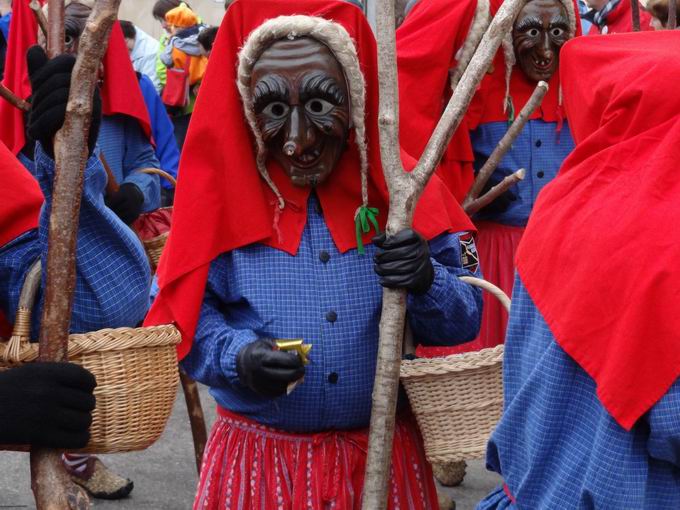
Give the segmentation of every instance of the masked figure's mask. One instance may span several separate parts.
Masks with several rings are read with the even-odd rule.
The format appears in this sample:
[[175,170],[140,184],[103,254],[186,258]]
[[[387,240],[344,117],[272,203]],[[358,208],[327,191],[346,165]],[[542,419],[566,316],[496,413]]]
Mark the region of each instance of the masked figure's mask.
[[548,81],[558,68],[560,49],[569,38],[569,22],[567,12],[558,0],[531,0],[521,10],[514,24],[512,34],[514,53],[519,66],[529,79],[537,82],[541,80]]
[[335,168],[346,146],[350,125],[350,103],[347,83],[341,66],[327,47],[311,38],[304,37],[292,40],[284,39],[276,41],[263,52],[253,68],[250,86],[258,127],[269,155],[278,162],[294,184],[300,186],[315,186],[323,182]]

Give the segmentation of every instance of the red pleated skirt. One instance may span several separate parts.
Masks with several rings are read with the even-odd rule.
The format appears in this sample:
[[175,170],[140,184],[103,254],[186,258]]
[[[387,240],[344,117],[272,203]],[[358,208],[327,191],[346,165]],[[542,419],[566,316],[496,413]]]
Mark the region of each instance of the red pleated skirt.
[[[511,298],[514,279],[514,260],[516,251],[524,231],[524,227],[509,226],[498,223],[481,221],[476,223],[478,231],[476,242],[483,278],[500,288]],[[431,357],[444,356],[457,353],[475,351],[485,348],[494,347],[504,342],[508,319],[508,315],[498,299],[487,292],[483,294],[483,309],[481,326],[479,335],[475,340],[453,347],[418,347],[417,355],[424,357]]]
[[[352,431],[333,431],[311,434],[295,434],[272,429],[218,407],[218,417],[213,427],[205,450],[194,510],[360,510],[367,445],[367,429]],[[397,420],[392,458],[388,508],[392,510],[438,510],[437,495],[430,466],[426,461],[420,434],[411,416]]]

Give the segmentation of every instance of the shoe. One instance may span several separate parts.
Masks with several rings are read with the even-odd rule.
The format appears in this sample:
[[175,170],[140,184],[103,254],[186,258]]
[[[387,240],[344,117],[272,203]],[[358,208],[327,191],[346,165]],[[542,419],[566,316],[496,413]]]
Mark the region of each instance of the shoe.
[[460,485],[464,479],[467,465],[465,461],[458,461],[454,462],[450,462],[442,464],[433,464],[433,473],[436,479],[443,485],[449,487],[454,487]]
[[449,496],[438,490],[438,501],[440,510],[456,510],[456,504],[454,500]]
[[86,468],[83,472],[77,472],[66,466],[73,482],[84,488],[93,498],[111,500],[121,499],[127,497],[133,489],[134,485],[130,479],[123,478],[111,471],[95,456],[90,456],[87,461]]

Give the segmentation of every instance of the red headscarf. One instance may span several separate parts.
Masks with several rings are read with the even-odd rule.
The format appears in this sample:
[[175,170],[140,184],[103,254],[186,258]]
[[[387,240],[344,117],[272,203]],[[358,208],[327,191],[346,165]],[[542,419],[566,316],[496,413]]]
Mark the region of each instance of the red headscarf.
[[[632,9],[630,1],[625,0],[621,0],[618,6],[608,14],[606,20],[607,34],[622,33],[626,33],[633,32],[632,19]],[[650,31],[655,29],[651,25],[652,15],[644,9],[639,8],[640,22],[640,29],[643,31]],[[601,33],[600,29],[597,25],[593,24],[590,28],[588,35],[597,35]]]
[[577,147],[565,161],[557,178],[547,185],[539,196],[517,254],[517,267],[520,277],[561,347],[596,381],[599,400],[621,426],[629,430],[639,417],[658,401],[680,375],[680,291],[677,284],[680,280],[680,181],[677,174],[680,157],[680,96],[671,88],[680,81],[680,63],[677,58],[680,36],[677,30],[613,35],[572,40],[562,49],[561,64],[566,108]]
[[[0,176],[2,176],[2,184],[0,188],[0,248],[27,231],[37,227],[40,209],[44,199],[37,182],[4,145],[0,143]],[[5,337],[10,333],[8,324],[0,311],[0,337]]]
[[[158,270],[160,291],[147,320],[148,324],[175,323],[182,333],[184,341],[179,349],[180,358],[188,352],[197,322],[210,263],[221,253],[259,242],[295,256],[306,221],[306,207],[310,188],[294,187],[281,168],[272,160],[267,165],[270,175],[287,203],[277,220],[280,237],[274,232],[276,201],[273,193],[258,174],[252,135],[244,117],[242,104],[236,85],[237,54],[249,34],[266,20],[282,15],[300,14],[317,16],[332,20],[342,25],[355,42],[361,67],[366,79],[366,126],[369,166],[369,205],[379,209],[379,222],[384,225],[388,209],[388,195],[380,164],[377,119],[378,101],[376,47],[372,32],[361,10],[347,2],[319,0],[237,0],[226,13],[211,55],[211,61],[199,95],[181,161],[181,172],[185,177],[177,189],[172,230]],[[355,248],[357,243],[353,218],[355,210],[362,204],[358,152],[352,136],[347,149],[329,179],[315,190],[324,209],[324,217],[336,246],[342,252]],[[427,239],[448,231],[472,230],[470,222],[440,181],[436,179],[429,184],[416,211],[414,225]],[[365,235],[364,242],[370,242],[370,235]]]
[[[436,126],[451,94],[449,71],[457,66],[457,52],[464,44],[472,22],[477,4],[477,0],[422,0],[414,6],[396,33],[398,65],[401,145],[414,158],[420,157]],[[438,174],[459,201],[463,199],[474,178],[473,166],[474,156],[465,119],[454,135],[440,163]]]
[[[484,78],[479,91],[475,97],[468,113],[468,120],[471,129],[476,129],[480,124],[496,122],[508,121],[512,112],[504,108],[506,89],[506,69],[504,53],[501,46],[493,62],[492,72]],[[561,123],[565,117],[563,108],[559,103],[560,87],[560,74],[558,69],[549,80],[549,90],[546,94],[540,107],[535,110],[529,119],[541,119],[547,122],[554,122]],[[535,89],[536,83],[528,79],[519,67],[515,65],[511,74],[510,83],[510,95],[515,113],[519,113],[521,109],[528,101]],[[576,3],[574,1],[575,27],[575,36],[582,35],[580,20]],[[502,0],[491,0],[491,8],[492,16],[496,13],[502,4]]]
[[[120,25],[116,20],[112,29],[107,50],[103,58],[104,73],[102,91],[103,115],[125,114],[137,119],[146,135],[151,137],[151,127],[149,117],[134,70],[131,63]],[[37,24],[34,16],[28,5],[30,0],[18,0],[13,3],[12,21],[10,27],[10,35],[7,52],[6,71],[3,84],[21,98],[26,99],[30,96],[31,91],[26,60],[26,54],[29,48],[37,43]],[[6,101],[0,99],[0,138],[15,155],[24,147],[25,141],[23,113]]]

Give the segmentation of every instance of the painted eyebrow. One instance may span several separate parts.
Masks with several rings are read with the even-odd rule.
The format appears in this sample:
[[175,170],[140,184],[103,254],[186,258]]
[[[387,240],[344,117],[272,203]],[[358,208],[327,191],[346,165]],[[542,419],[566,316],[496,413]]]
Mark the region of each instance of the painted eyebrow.
[[563,16],[559,15],[557,16],[551,20],[550,26],[553,27],[564,27],[568,28],[569,24],[567,19]]
[[543,22],[539,18],[533,17],[529,17],[521,20],[516,26],[516,30],[524,30],[530,28],[543,28]]
[[315,73],[304,77],[301,86],[301,98],[303,101],[310,97],[321,95],[329,98],[335,101],[339,105],[345,104],[346,99],[345,95],[340,86],[334,78],[320,73]]
[[283,79],[275,75],[268,75],[259,80],[256,84],[253,94],[253,99],[256,104],[269,99],[273,99],[288,100],[289,96],[289,91],[284,82]]

